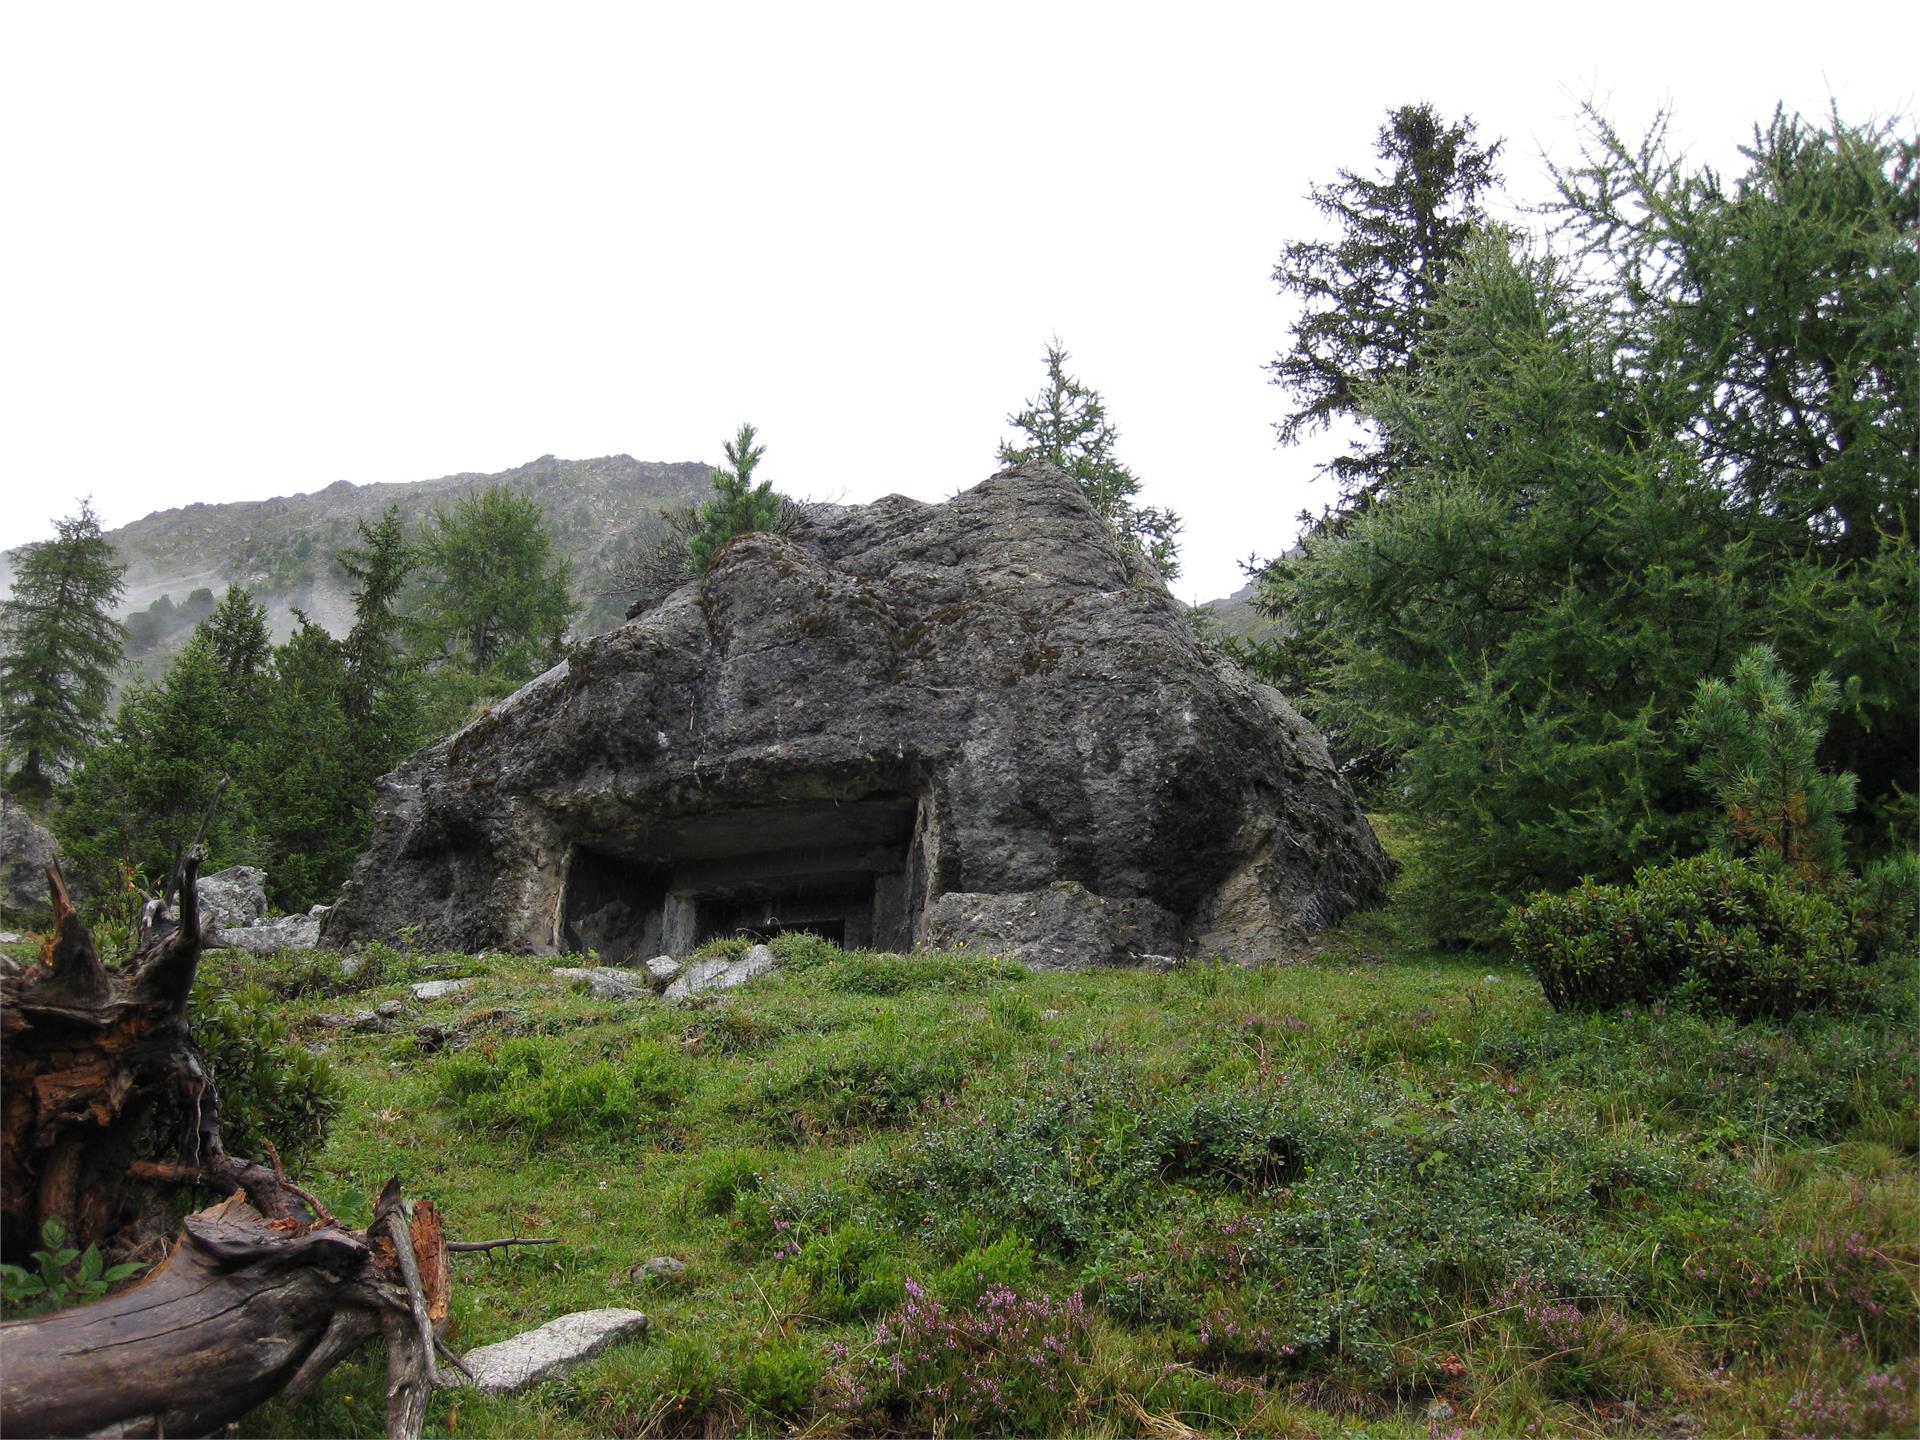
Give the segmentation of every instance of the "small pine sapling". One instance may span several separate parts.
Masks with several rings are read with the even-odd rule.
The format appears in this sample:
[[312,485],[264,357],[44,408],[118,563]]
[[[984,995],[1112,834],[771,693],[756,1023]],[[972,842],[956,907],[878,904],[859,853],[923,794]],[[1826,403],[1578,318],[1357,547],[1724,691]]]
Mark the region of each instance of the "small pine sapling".
[[1816,756],[1831,714],[1841,701],[1840,687],[1824,672],[1815,675],[1799,698],[1794,695],[1792,681],[1770,647],[1761,644],[1740,657],[1727,680],[1700,680],[1692,707],[1681,719],[1682,736],[1701,747],[1700,759],[1687,772],[1712,792],[1723,813],[1717,827],[1718,844],[1731,855],[1748,857],[1808,884],[1838,881],[1847,861],[1840,818],[1854,807],[1855,775],[1822,770]]

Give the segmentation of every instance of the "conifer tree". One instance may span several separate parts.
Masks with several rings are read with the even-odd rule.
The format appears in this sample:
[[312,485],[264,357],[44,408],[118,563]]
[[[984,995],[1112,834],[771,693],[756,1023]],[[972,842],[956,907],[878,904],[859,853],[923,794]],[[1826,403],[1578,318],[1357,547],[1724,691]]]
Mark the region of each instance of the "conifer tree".
[[1379,492],[1400,456],[1390,435],[1371,427],[1365,401],[1367,386],[1406,377],[1428,326],[1430,311],[1474,226],[1483,219],[1482,196],[1500,183],[1496,163],[1503,142],[1481,145],[1470,117],[1449,124],[1430,103],[1392,110],[1374,146],[1381,165],[1377,177],[1341,169],[1335,182],[1311,187],[1308,198],[1337,229],[1332,238],[1291,241],[1272,273],[1276,285],[1303,304],[1288,349],[1271,362],[1272,383],[1290,391],[1300,406],[1275,427],[1282,444],[1290,444],[1341,421],[1369,425],[1370,433],[1329,465],[1345,506],[1367,503]]
[[1001,441],[997,455],[1003,465],[1018,465],[1033,459],[1046,462],[1070,475],[1125,546],[1144,558],[1168,581],[1178,576],[1177,536],[1182,524],[1173,510],[1137,505],[1140,481],[1116,456],[1118,432],[1107,416],[1102,396],[1065,371],[1069,355],[1057,339],[1048,343],[1044,360],[1048,372],[1045,387],[1028,401],[1026,408],[1007,417],[1007,423],[1025,435],[1026,444]]
[[272,644],[263,607],[255,602],[251,591],[245,586],[235,585],[229,588],[211,615],[200,623],[199,629],[206,637],[223,676],[230,685],[249,686],[266,668],[271,658]]
[[1754,646],[1735,663],[1728,679],[1704,678],[1697,685],[1694,704],[1681,719],[1681,734],[1701,747],[1700,759],[1688,771],[1712,792],[1722,811],[1715,838],[1734,856],[1749,856],[1811,884],[1833,880],[1846,866],[1842,818],[1854,805],[1856,777],[1822,770],[1816,756],[1830,716],[1839,702],[1839,689],[1826,673],[1817,674],[1798,698],[1770,646]]
[[102,724],[111,690],[111,675],[122,654],[126,632],[111,612],[121,593],[125,568],[105,539],[90,504],[83,502],[78,515],[56,522],[57,539],[25,547],[17,567],[10,597],[0,605],[0,737],[11,772],[7,784],[21,795],[44,798],[67,773]]
[[755,484],[752,476],[764,454],[765,446],[755,444],[756,432],[752,424],[742,423],[736,436],[724,444],[728,468],[714,467],[710,477],[714,494],[697,507],[692,531],[687,538],[687,572],[698,576],[710,568],[719,549],[732,539],[745,534],[772,532],[780,529],[784,501],[765,480]]
[[[1910,339],[1920,295],[1908,226],[1920,184],[1913,147],[1886,127],[1808,129],[1776,119],[1748,152],[1749,171],[1731,185],[1660,155],[1658,132],[1639,148],[1608,137],[1564,202],[1568,232],[1586,246],[1569,264],[1493,227],[1469,240],[1433,306],[1411,368],[1366,390],[1366,410],[1400,454],[1391,490],[1306,539],[1304,555],[1271,571],[1263,595],[1279,616],[1314,628],[1318,711],[1346,734],[1395,758],[1394,794],[1444,848],[1448,866],[1427,898],[1445,934],[1490,939],[1503,907],[1540,888],[1563,889],[1589,874],[1607,881],[1700,847],[1713,826],[1698,782],[1732,795],[1743,816],[1773,816],[1740,843],[1764,850],[1784,827],[1783,863],[1833,873],[1843,784],[1808,777],[1856,775],[1864,814],[1847,839],[1861,863],[1878,844],[1912,845],[1920,658],[1914,513],[1916,365]],[[1762,641],[1793,671],[1837,676],[1802,703],[1817,712],[1769,743],[1790,774],[1747,786],[1743,765],[1709,757],[1690,775],[1681,722],[1702,681]]]
[[569,594],[570,567],[564,555],[556,553],[538,501],[498,484],[462,498],[452,509],[436,506],[419,545],[425,582],[416,621],[426,654],[480,673],[494,672],[507,683],[519,683],[555,657],[576,604]]
[[258,715],[252,793],[258,820],[259,856],[269,875],[269,894],[275,905],[291,912],[334,897],[364,841],[373,798],[372,773],[344,704],[351,691],[345,646],[303,616],[297,630],[273,652],[273,681]]
[[407,541],[398,505],[390,505],[377,525],[358,522],[360,545],[341,550],[336,559],[357,585],[353,593],[355,620],[343,643],[344,677],[342,706],[355,737],[354,749],[363,758],[369,780],[386,771],[421,739],[416,676],[401,643],[405,622],[398,603],[417,559]]
[[70,802],[54,816],[53,828],[74,871],[96,892],[115,885],[122,872],[142,875],[152,884],[169,872],[175,848],[192,837],[220,778],[230,775],[235,784],[216,811],[206,840],[209,872],[246,857],[247,775],[235,772],[226,724],[229,691],[220,660],[205,630],[200,628],[175,658],[159,685],[136,682],[123,694],[111,727],[78,768]]

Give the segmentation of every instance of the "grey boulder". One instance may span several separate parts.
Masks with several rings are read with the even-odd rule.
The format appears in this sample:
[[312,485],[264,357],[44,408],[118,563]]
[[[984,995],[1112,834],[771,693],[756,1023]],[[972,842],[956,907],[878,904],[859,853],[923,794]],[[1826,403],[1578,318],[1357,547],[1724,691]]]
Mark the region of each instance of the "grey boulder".
[[1256,962],[1302,954],[1311,933],[1380,898],[1390,866],[1320,737],[1284,699],[1199,642],[1182,605],[1116,538],[1073,481],[1047,466],[1005,471],[938,506],[898,496],[803,517],[787,535],[745,535],[722,548],[711,568],[608,633],[577,643],[567,660],[380,780],[371,840],[324,932],[328,944],[412,937],[421,947],[548,954],[596,950],[606,964],[639,966],[651,955],[686,956],[711,936],[809,929],[843,946],[906,951],[948,939],[1018,953],[1039,964],[1135,963],[1136,955],[1215,954]]
[[1116,961],[1138,963],[1179,941],[1179,919],[1147,899],[1101,897],[1077,882],[1061,880],[1043,890],[1002,894],[953,892],[938,897],[929,910],[927,942],[935,946],[984,951],[1015,959],[1034,969],[1075,969]]
[[319,944],[321,924],[320,918],[310,914],[283,917],[235,927],[222,924],[213,933],[208,943],[214,947],[242,949],[257,955],[268,955],[285,949],[314,948]]
[[472,986],[474,980],[470,977],[428,981],[411,985],[411,993],[417,1001],[428,1002],[459,994]]
[[42,912],[50,908],[50,893],[46,868],[57,860],[57,848],[53,836],[12,795],[0,789],[0,908],[16,912]]
[[198,895],[203,931],[216,927],[226,931],[253,927],[264,918],[268,907],[265,890],[266,872],[258,867],[238,865],[198,878]]

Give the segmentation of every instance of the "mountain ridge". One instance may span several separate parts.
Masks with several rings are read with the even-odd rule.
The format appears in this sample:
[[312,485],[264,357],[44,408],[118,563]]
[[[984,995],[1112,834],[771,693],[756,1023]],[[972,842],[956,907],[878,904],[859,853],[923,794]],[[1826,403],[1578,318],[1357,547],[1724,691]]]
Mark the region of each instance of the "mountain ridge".
[[[501,472],[466,471],[417,481],[334,482],[320,489],[258,500],[195,502],[156,511],[104,534],[128,567],[118,614],[129,624],[128,658],[135,672],[155,676],[227,588],[244,583],[265,609],[276,641],[292,632],[298,611],[339,636],[352,624],[351,581],[335,560],[337,551],[358,541],[357,521],[377,522],[390,503],[399,505],[410,536],[416,534],[434,510],[491,485],[505,484],[536,499],[557,545],[572,563],[580,633],[593,633],[621,622],[625,601],[605,594],[622,562],[659,532],[661,510],[690,502],[706,491],[711,471],[707,462],[638,461],[625,454],[566,461],[549,454]],[[0,585],[11,586],[14,550],[0,556]]]

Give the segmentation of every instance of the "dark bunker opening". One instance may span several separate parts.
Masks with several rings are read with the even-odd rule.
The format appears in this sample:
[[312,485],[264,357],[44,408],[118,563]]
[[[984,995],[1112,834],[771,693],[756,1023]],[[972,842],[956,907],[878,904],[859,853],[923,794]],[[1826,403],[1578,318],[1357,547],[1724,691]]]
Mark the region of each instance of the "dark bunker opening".
[[852,800],[816,800],[706,812],[657,822],[636,831],[575,845],[569,854],[560,907],[561,940],[569,950],[596,950],[606,964],[634,965],[655,954],[684,955],[711,937],[744,934],[764,939],[786,931],[807,930],[846,948],[910,949],[916,910],[925,892],[919,801],[909,795],[879,794]]

